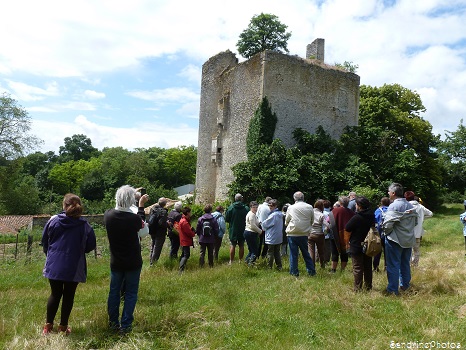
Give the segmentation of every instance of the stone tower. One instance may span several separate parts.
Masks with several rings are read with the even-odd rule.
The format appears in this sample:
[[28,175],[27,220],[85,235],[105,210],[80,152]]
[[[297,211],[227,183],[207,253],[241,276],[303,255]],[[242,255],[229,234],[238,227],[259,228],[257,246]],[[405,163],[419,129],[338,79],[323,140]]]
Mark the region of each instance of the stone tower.
[[274,137],[282,140],[284,144],[290,147],[294,144],[292,133],[298,127],[313,133],[320,124],[332,137],[338,138],[347,125],[358,125],[359,89],[360,76],[324,64],[324,39],[318,39],[306,48],[306,57],[316,57],[305,59],[272,51],[264,51],[239,64],[234,53],[228,51],[222,52],[210,58],[202,67],[202,73],[196,181],[196,203],[211,203],[228,199],[228,184],[235,180],[230,167],[247,159],[246,142],[250,120],[265,95],[278,119]]

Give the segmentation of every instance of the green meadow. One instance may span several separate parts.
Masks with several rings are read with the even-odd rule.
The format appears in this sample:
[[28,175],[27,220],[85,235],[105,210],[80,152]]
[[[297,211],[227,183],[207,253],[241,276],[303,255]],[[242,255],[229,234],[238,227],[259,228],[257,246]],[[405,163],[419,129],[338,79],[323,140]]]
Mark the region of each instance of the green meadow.
[[424,222],[426,233],[422,241],[419,267],[413,270],[412,289],[399,297],[382,295],[387,283],[385,272],[374,273],[374,289],[369,292],[353,293],[352,288],[353,280],[350,262],[346,271],[331,274],[328,270],[318,268],[316,277],[306,277],[303,260],[299,262],[302,277],[296,278],[288,274],[288,260],[284,259],[284,271],[268,270],[262,261],[250,269],[243,263],[228,264],[228,239],[224,239],[219,262],[213,269],[199,267],[199,247],[193,248],[186,272],[180,276],[176,263],[168,259],[168,238],[159,264],[150,267],[148,263],[150,237],[143,240],[143,267],[133,332],[125,336],[114,335],[107,328],[106,302],[109,282],[109,251],[104,229],[96,229],[98,240],[98,256],[88,255],[88,282],[78,286],[70,323],[72,334],[67,337],[55,333],[43,338],[42,333],[49,290],[48,280],[41,276],[45,257],[36,239],[41,233],[36,231],[31,256],[20,255],[17,260],[5,253],[0,258],[0,348],[9,349],[312,349],[386,349],[445,348],[466,347],[466,294],[465,247],[459,215],[463,210],[463,205],[447,205]]

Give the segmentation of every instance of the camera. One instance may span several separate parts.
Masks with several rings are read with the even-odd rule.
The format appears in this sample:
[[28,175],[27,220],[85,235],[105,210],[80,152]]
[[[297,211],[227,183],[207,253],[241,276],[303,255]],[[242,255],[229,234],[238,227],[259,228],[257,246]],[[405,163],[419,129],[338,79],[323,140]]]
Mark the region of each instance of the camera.
[[146,193],[146,189],[145,188],[141,188],[140,190],[141,196],[145,195]]

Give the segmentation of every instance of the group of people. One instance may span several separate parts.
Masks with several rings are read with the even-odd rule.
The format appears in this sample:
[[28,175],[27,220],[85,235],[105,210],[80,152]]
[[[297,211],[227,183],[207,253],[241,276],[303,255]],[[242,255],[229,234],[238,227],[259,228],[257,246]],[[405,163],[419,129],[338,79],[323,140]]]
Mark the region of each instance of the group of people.
[[[419,262],[419,249],[423,231],[422,224],[425,217],[432,216],[432,212],[423,206],[412,191],[403,192],[403,187],[395,182],[388,187],[388,197],[382,198],[380,205],[374,212],[368,199],[352,192],[348,196],[341,196],[333,206],[328,200],[317,200],[313,206],[304,201],[304,194],[299,191],[293,194],[294,204],[284,204],[280,211],[278,200],[267,197],[261,205],[254,201],[247,206],[241,194],[236,194],[235,199],[223,216],[224,207],[218,206],[214,212],[211,204],[204,206],[204,214],[198,218],[196,227],[191,227],[191,209],[178,201],[171,212],[166,210],[167,199],[161,198],[151,211],[147,223],[144,207],[150,197],[127,185],[118,188],[115,196],[116,207],[105,212],[104,218],[110,250],[110,284],[107,306],[110,328],[122,334],[131,332],[134,310],[137,302],[140,276],[142,265],[141,238],[150,234],[152,239],[150,258],[151,265],[158,260],[167,234],[171,242],[170,257],[177,258],[181,246],[179,265],[180,274],[185,270],[195,235],[199,236],[200,255],[199,264],[204,267],[206,251],[209,266],[214,267],[228,222],[230,243],[229,264],[234,262],[237,245],[241,262],[244,257],[244,242],[249,249],[245,261],[249,266],[253,266],[259,257],[266,258],[268,267],[282,269],[282,256],[289,254],[289,274],[299,277],[298,256],[302,256],[307,274],[313,277],[316,273],[315,263],[318,259],[322,269],[331,258],[331,272],[336,272],[339,261],[344,271],[350,255],[352,260],[355,291],[372,289],[372,272],[378,271],[381,255],[373,259],[363,253],[362,244],[370,228],[375,225],[381,234],[388,282],[385,294],[397,294],[410,288],[411,272],[410,265],[416,266]],[[73,194],[66,194],[63,200],[63,212],[52,217],[43,228],[42,244],[46,259],[43,275],[49,279],[51,293],[48,299],[46,323],[43,329],[44,336],[54,331],[54,321],[61,300],[61,317],[57,332],[72,333],[68,323],[78,283],[86,281],[86,263],[85,254],[96,248],[96,238],[92,227],[81,217],[83,210],[80,198]],[[466,210],[460,218],[465,225],[465,248],[466,244]],[[123,300],[123,309],[120,315],[121,300]]]
[[[294,204],[286,204],[279,210],[277,200],[267,197],[262,205],[254,201],[246,206],[240,193],[235,196],[235,202],[226,210],[225,219],[229,223],[230,251],[230,264],[234,261],[236,245],[239,249],[239,260],[243,259],[245,241],[249,251],[244,260],[250,267],[258,257],[267,257],[267,264],[272,269],[274,261],[277,268],[282,269],[282,257],[289,247],[289,273],[299,277],[298,258],[300,252],[304,261],[307,274],[311,276],[316,274],[315,265],[318,261],[322,269],[331,260],[331,272],[335,273],[340,262],[340,270],[345,270],[350,256],[352,260],[355,291],[372,289],[372,277],[374,271],[379,271],[380,259],[383,255],[387,274],[388,284],[384,294],[397,294],[410,288],[411,266],[417,266],[419,262],[421,239],[424,231],[422,225],[424,218],[430,217],[434,214],[421,204],[418,197],[411,191],[404,192],[402,185],[393,182],[388,189],[388,196],[381,199],[380,206],[374,211],[369,200],[351,191],[348,196],[341,196],[333,206],[328,200],[317,200],[313,206],[305,202],[303,193],[299,191],[293,194]],[[373,258],[365,254],[363,245],[369,230],[375,225],[381,237],[383,251]],[[466,213],[461,217],[466,226]]]

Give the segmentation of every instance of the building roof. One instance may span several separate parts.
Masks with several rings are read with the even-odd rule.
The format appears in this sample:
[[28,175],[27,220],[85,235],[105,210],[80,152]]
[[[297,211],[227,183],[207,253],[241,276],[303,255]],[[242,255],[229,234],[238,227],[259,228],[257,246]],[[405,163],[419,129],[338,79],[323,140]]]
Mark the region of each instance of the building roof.
[[0,234],[16,234],[22,229],[32,225],[33,215],[7,215],[5,216],[0,216]]

